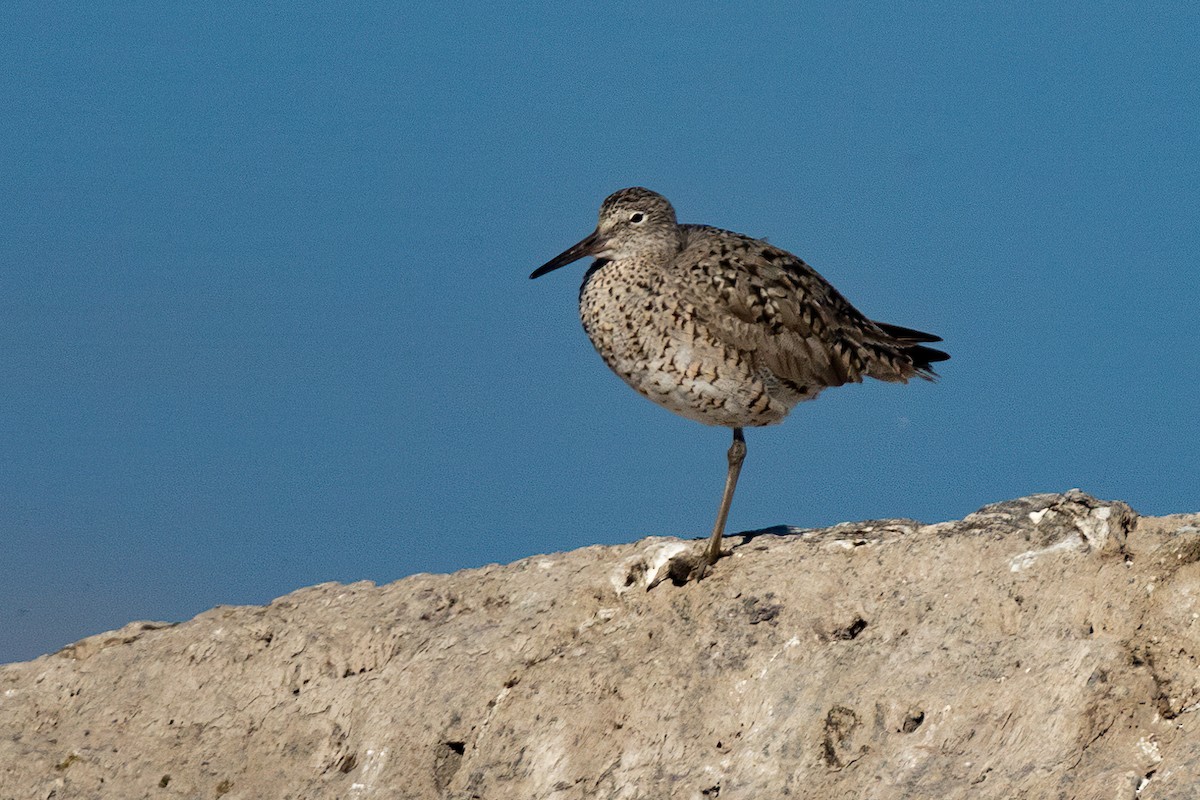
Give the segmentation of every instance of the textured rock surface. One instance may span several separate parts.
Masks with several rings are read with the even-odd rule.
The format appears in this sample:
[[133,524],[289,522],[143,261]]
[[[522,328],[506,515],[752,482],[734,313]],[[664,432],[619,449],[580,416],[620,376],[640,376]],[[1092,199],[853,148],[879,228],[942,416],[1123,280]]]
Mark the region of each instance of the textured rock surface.
[[1072,493],[1029,497],[987,507],[961,521],[927,525],[901,520],[842,525],[826,530],[730,537],[733,551],[702,584],[646,586],[682,542],[666,538],[545,556],[448,575],[418,575],[390,585],[320,585],[280,598],[267,607],[220,607],[176,626],[137,622],[34,661],[0,667],[0,798],[711,798],[1080,798],[1105,800],[1195,798],[1200,784],[1200,516],[1137,518],[1126,506]]

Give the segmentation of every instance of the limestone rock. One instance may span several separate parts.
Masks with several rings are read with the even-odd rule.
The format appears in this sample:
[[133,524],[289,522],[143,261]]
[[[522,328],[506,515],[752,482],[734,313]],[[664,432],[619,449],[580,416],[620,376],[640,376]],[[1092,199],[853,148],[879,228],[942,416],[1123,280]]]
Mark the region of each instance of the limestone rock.
[[733,535],[731,554],[700,584],[653,583],[684,542],[661,538],[537,557],[448,575],[417,575],[386,586],[325,584],[298,591],[263,607],[219,607],[179,625],[139,622],[32,661],[0,667],[0,798],[199,798],[250,799],[502,798],[1071,798],[1113,800],[1195,798],[1200,777],[1200,515],[1139,519],[1127,506],[1074,492],[1029,497],[985,507],[961,521],[930,525],[894,520]]

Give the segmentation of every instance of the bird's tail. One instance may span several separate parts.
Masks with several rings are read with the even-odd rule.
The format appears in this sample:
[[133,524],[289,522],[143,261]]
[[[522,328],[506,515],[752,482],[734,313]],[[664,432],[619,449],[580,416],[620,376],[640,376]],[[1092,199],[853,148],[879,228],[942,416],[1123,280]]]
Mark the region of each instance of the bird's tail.
[[886,323],[874,322],[876,326],[900,345],[900,352],[911,360],[917,375],[928,380],[937,379],[937,374],[932,368],[932,364],[948,360],[951,356],[943,351],[927,346],[923,343],[933,343],[942,341],[941,337],[916,330]]

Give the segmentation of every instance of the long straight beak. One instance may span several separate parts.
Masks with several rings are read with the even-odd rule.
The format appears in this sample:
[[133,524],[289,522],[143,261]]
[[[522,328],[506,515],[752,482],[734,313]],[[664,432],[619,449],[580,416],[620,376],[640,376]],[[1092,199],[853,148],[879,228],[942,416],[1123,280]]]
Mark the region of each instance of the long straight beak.
[[588,256],[603,252],[607,244],[600,235],[598,229],[587,237],[535,270],[529,277],[535,279],[550,272]]

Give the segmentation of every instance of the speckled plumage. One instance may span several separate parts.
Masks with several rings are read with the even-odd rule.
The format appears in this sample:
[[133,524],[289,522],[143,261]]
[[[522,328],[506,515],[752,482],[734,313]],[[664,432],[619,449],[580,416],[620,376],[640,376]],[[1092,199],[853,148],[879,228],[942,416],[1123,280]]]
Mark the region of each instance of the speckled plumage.
[[[913,377],[934,378],[930,365],[949,356],[922,343],[941,341],[937,336],[869,320],[801,259],[762,240],[704,225],[678,225],[673,207],[663,196],[636,186],[610,195],[602,204],[596,231],[533,273],[537,277],[588,255],[597,259],[584,278],[579,298],[584,329],[606,363],[635,390],[671,411],[698,422],[734,428],[735,446],[730,453],[730,474],[717,528],[722,528],[740,463],[733,464],[742,428],[776,424],[798,403],[816,397],[823,389],[871,378],[902,383]],[[720,529],[714,531],[709,563],[719,554]]]

